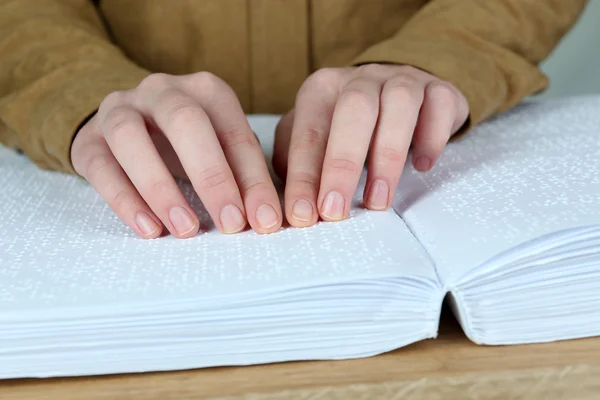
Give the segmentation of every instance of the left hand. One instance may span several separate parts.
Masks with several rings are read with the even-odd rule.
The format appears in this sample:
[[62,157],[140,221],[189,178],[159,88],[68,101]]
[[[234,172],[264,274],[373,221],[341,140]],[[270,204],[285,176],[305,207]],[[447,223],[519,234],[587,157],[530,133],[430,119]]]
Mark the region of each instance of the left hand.
[[279,176],[285,179],[285,213],[290,225],[301,227],[313,225],[320,217],[326,221],[337,221],[347,218],[367,155],[369,153],[368,172],[363,201],[368,209],[383,210],[389,208],[412,142],[413,164],[418,171],[426,171],[430,169],[450,138],[465,122],[469,113],[468,103],[458,89],[430,74],[410,66],[369,64],[360,67],[325,69],[317,71],[305,81],[297,96],[295,108],[283,117],[276,131],[273,165]]

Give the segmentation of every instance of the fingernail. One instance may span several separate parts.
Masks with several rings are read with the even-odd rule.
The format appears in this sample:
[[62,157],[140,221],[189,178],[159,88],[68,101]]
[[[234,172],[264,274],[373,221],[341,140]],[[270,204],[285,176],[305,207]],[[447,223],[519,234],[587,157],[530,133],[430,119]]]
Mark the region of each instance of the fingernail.
[[343,196],[339,193],[334,191],[330,191],[326,197],[323,203],[323,207],[322,212],[324,216],[332,220],[339,220],[343,219],[344,205],[344,200]]
[[179,206],[176,206],[171,209],[169,213],[169,218],[175,229],[180,236],[182,236],[187,234],[196,228],[196,222],[191,216],[187,210]]
[[424,156],[420,156],[418,157],[417,157],[414,163],[414,167],[419,171],[424,172],[429,170],[431,166],[431,161],[428,157]]
[[257,221],[261,228],[266,229],[270,228],[274,226],[279,222],[279,218],[273,207],[267,204],[262,204],[264,205],[259,206],[256,212],[256,217]]
[[148,237],[155,233],[159,228],[158,224],[148,214],[144,212],[138,212],[135,217],[136,224],[144,236]]
[[313,208],[310,202],[304,199],[300,199],[295,202],[292,211],[292,215],[294,219],[304,222],[308,222],[312,220]]
[[237,206],[233,205],[227,205],[222,209],[220,214],[220,218],[224,233],[235,233],[239,232],[245,228],[246,222],[241,212]]
[[368,201],[369,203],[369,207],[375,210],[382,210],[386,209],[388,205],[389,193],[389,186],[384,180],[378,179],[372,183]]

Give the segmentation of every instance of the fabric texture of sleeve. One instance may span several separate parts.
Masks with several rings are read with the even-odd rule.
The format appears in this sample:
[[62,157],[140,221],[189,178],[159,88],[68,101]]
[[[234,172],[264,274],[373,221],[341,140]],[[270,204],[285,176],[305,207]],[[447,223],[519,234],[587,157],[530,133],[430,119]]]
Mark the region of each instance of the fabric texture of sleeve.
[[0,143],[21,150],[41,168],[74,173],[70,159],[70,149],[72,140],[80,124],[94,113],[105,96],[114,91],[134,88],[149,73],[126,58],[122,51],[112,44],[94,5],[88,0],[0,0]]
[[460,132],[463,133],[480,122],[515,105],[527,96],[540,92],[548,86],[548,79],[537,66],[546,58],[575,23],[584,9],[587,0],[432,0],[392,37],[371,47],[352,61],[352,65],[372,63],[390,63],[410,65],[430,73],[455,85],[466,96],[470,109],[469,120]]

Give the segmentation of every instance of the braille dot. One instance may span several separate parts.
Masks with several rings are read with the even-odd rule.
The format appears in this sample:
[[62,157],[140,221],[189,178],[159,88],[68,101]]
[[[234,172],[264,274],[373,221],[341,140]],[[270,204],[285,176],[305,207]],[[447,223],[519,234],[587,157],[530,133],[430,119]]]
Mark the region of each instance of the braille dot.
[[537,237],[561,230],[600,223],[600,98],[579,99],[575,98],[546,103],[524,104],[498,118],[482,124],[464,138],[449,144],[434,169],[427,173],[419,173],[410,167],[405,170],[397,191],[394,207],[422,241],[444,276],[455,278],[501,252]]

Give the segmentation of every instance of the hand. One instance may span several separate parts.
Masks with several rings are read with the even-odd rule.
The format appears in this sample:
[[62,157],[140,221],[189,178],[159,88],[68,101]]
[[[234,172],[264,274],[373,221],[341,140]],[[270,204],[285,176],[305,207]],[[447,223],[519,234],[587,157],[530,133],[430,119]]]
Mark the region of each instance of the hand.
[[326,221],[338,221],[347,217],[367,155],[369,154],[367,182],[364,193],[364,204],[372,210],[385,210],[390,205],[412,142],[413,164],[418,171],[430,170],[450,138],[466,121],[469,111],[467,100],[454,86],[418,69],[408,66],[372,64],[354,68],[324,69],[317,71],[305,81],[297,96],[295,108],[282,118],[276,132],[273,165],[279,176],[286,180],[285,197],[285,211],[287,220],[294,226],[308,226],[315,223],[319,216]]
[[183,238],[195,235],[199,228],[199,219],[180,190],[173,176],[189,179],[215,224],[224,233],[234,233],[243,230],[247,220],[257,232],[267,233],[279,230],[282,221],[280,203],[260,146],[232,89],[223,81],[209,73],[203,72],[184,76],[174,76],[163,74],[150,75],[136,89],[109,94],[100,106],[97,114],[81,128],[73,143],[71,153],[74,170],[90,183],[123,221],[143,238],[154,238],[160,235],[164,226],[175,236]]

